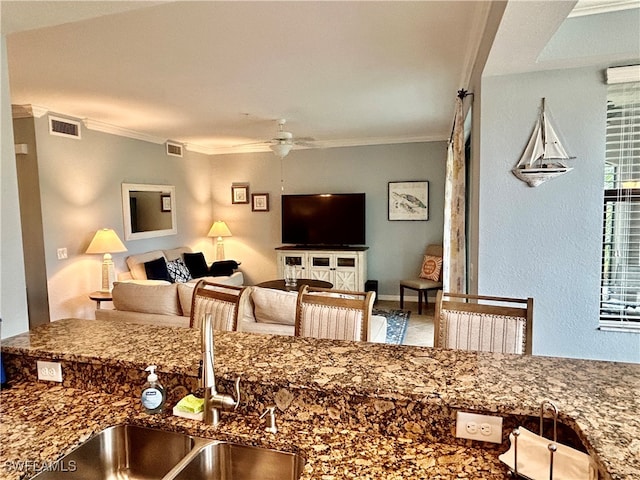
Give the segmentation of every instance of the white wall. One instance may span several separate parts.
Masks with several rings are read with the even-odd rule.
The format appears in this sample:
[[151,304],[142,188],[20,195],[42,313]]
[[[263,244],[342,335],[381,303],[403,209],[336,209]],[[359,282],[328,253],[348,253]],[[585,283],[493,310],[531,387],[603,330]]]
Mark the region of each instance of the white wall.
[[[602,223],[603,167],[605,150],[606,92],[602,71],[588,68],[484,78],[482,87],[479,197],[478,290],[481,294],[534,297],[534,354],[640,362],[640,334],[605,332],[598,330],[599,287]],[[517,162],[532,130],[542,97],[546,97],[548,109],[570,154],[575,156],[574,171],[532,189],[513,176],[510,170]]]
[[[285,158],[281,167],[280,159],[270,153],[239,155],[229,155],[213,157],[214,216],[227,222],[234,236],[224,241],[227,255],[240,261],[250,284],[276,278],[275,248],[281,245],[280,212],[281,171],[285,193],[327,193],[366,192],[366,233],[368,249],[368,278],[379,280],[379,295],[399,297],[399,279],[416,276],[419,270],[425,246],[429,243],[442,243],[444,185],[446,152],[446,142],[404,144],[312,150],[294,150]],[[387,221],[387,190],[389,181],[404,181],[409,180],[428,180],[430,188],[429,221]],[[270,193],[270,212],[251,212],[250,205],[230,205],[230,187],[233,182],[245,182],[250,184],[250,193]]]
[[5,37],[0,35],[0,147],[1,163],[0,178],[1,182],[0,203],[0,226],[1,230],[0,253],[0,317],[2,321],[0,328],[2,339],[27,331],[29,327],[28,322],[21,229],[20,224],[14,143],[8,77],[8,71],[6,59]]

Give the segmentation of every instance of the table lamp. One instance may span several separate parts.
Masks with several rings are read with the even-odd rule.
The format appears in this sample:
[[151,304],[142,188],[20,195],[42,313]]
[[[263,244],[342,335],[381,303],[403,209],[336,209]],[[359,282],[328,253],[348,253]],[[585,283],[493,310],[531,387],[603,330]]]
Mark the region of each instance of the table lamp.
[[113,229],[104,228],[97,231],[86,251],[89,254],[104,254],[102,266],[102,292],[111,292],[115,278],[115,273],[111,253],[122,252],[127,251],[127,249]]
[[217,237],[216,252],[216,260],[223,260],[225,257],[224,248],[223,237],[228,237],[232,236],[231,232],[224,221],[215,221],[212,226],[208,234],[209,237]]

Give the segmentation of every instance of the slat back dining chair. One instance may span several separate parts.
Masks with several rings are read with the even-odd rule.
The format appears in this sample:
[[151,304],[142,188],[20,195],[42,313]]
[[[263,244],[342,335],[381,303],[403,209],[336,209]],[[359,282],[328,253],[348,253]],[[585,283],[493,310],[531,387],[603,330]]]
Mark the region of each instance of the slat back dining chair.
[[358,292],[310,287],[306,284],[299,292],[296,310],[295,331],[295,336],[310,337],[330,339],[364,341],[368,340],[369,325],[375,296],[374,292]]
[[440,290],[436,299],[434,323],[434,346],[444,348],[518,354],[532,354],[533,298],[521,299],[515,298],[447,293]]
[[430,244],[426,248],[421,269],[417,277],[400,281],[400,308],[404,309],[404,289],[416,290],[418,293],[418,314],[422,315],[422,302],[424,298],[425,307],[428,306],[428,293],[431,291],[436,291],[442,288],[442,265],[443,249],[442,245]]
[[242,294],[245,290],[245,287],[218,284],[204,280],[200,280],[196,285],[194,289],[190,319],[190,328],[200,328],[203,316],[208,313],[213,314],[213,330],[233,331],[237,330],[239,306]]

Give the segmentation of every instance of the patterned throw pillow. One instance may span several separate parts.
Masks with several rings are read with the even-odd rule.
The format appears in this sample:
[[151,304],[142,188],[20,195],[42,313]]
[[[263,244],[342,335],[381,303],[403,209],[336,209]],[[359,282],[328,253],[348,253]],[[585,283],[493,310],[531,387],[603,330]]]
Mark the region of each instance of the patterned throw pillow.
[[421,271],[419,277],[422,278],[432,280],[437,282],[439,279],[443,261],[441,257],[430,255],[425,255],[423,261]]
[[187,267],[181,258],[177,259],[172,261],[167,262],[167,268],[170,278],[176,283],[184,283],[193,279]]

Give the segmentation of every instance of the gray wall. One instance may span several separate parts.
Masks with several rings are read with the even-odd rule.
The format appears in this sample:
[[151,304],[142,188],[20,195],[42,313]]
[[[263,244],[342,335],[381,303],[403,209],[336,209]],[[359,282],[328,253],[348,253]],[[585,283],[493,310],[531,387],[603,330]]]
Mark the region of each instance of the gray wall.
[[2,320],[0,331],[2,339],[28,330],[28,322],[22,242],[19,213],[17,180],[9,88],[5,38],[3,34],[0,38],[0,146],[1,163],[0,178],[1,183],[0,198],[0,226],[1,230],[0,253],[0,316]]
[[[204,253],[211,262],[214,258],[214,242],[206,235],[213,221],[219,218],[226,221],[234,236],[225,240],[227,257],[241,261],[247,284],[276,278],[275,247],[280,246],[280,214],[281,162],[272,153],[207,157],[186,151],[184,159],[165,155],[164,146],[89,130],[83,127],[81,140],[49,135],[47,115],[35,120],[50,311],[51,320],[69,317],[92,318],[95,305],[86,294],[100,288],[101,255],[88,255],[84,253],[96,230],[105,227],[114,228],[128,248],[128,252],[112,254],[117,272],[128,271],[123,261],[130,254],[185,245]],[[296,151],[283,160],[284,187],[287,193],[346,192],[367,192],[367,235],[369,250],[369,278],[380,279],[380,294],[398,296],[398,279],[417,274],[425,245],[430,242],[440,242],[442,237],[445,148],[444,142]],[[121,194],[121,183],[175,184],[178,234],[146,240],[124,241]],[[388,222],[387,217],[387,181],[428,180],[430,184],[430,220],[426,222]],[[235,182],[250,183],[250,193],[270,193],[270,212],[252,212],[250,204],[231,205],[231,185]],[[67,247],[68,259],[58,261],[56,251]]]
[[[640,334],[598,331],[599,286],[602,225],[603,170],[605,148],[606,92],[602,70],[588,68],[484,78],[482,87],[479,191],[478,291],[482,294],[534,297],[534,354],[640,362]],[[546,97],[548,108],[569,153],[578,157],[572,162],[575,170],[533,189],[513,176],[510,170],[517,163],[532,130],[542,97]]]
[[[431,142],[363,147],[336,148],[317,150],[294,150],[282,161],[271,153],[217,156],[213,158],[214,218],[226,221],[234,237],[225,240],[227,256],[240,260],[250,283],[271,279],[276,277],[275,247],[280,246],[280,192],[283,185],[285,193],[322,193],[365,192],[367,197],[366,237],[369,248],[368,279],[378,279],[380,296],[399,296],[398,279],[415,276],[419,270],[425,245],[442,242],[444,186],[446,153],[446,142]],[[430,189],[429,222],[387,221],[387,195],[388,181],[428,180]],[[251,212],[250,205],[230,205],[230,190],[232,183],[250,183],[250,193],[270,193],[270,212]]]
[[[35,120],[47,272],[51,320],[69,317],[92,318],[96,306],[86,295],[100,288],[102,256],[84,254],[97,229],[105,227],[113,228],[124,242],[129,252],[112,254],[117,272],[127,271],[123,261],[129,254],[184,245],[203,251],[211,258],[211,242],[205,237],[211,224],[211,162],[207,156],[186,152],[184,158],[166,156],[164,146],[89,130],[83,127],[81,140],[49,135],[47,115]],[[145,183],[175,185],[178,234],[145,240],[124,241],[121,193],[121,183]],[[68,260],[57,260],[56,250],[63,247],[68,249]]]

